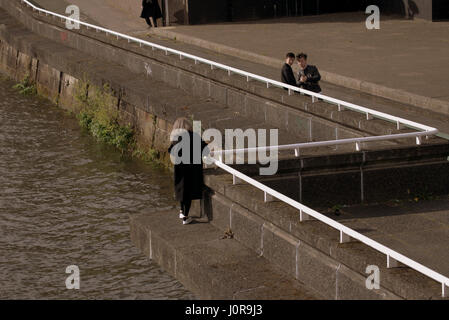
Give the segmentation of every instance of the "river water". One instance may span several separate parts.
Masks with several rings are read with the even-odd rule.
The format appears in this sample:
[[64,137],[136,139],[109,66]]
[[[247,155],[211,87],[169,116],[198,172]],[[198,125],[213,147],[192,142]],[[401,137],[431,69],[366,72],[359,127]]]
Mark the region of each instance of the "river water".
[[[176,212],[173,199],[172,179],[167,171],[149,166],[134,160],[124,159],[119,152],[96,141],[80,129],[76,119],[61,109],[40,98],[22,96],[12,87],[13,83],[0,76],[0,299],[194,299],[193,295],[184,288],[181,284],[139,253],[130,241],[129,216],[154,210],[172,208]],[[68,290],[65,284],[67,276],[66,267],[70,265],[77,265],[80,271],[80,290]]]

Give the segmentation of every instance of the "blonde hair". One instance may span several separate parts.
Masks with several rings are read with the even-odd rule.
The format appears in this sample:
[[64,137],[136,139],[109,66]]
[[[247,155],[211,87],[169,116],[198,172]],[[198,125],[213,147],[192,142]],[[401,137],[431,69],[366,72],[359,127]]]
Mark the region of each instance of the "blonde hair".
[[184,117],[181,117],[176,120],[173,126],[173,131],[181,129],[181,130],[183,129],[187,131],[192,131],[193,129],[192,124],[190,120]]

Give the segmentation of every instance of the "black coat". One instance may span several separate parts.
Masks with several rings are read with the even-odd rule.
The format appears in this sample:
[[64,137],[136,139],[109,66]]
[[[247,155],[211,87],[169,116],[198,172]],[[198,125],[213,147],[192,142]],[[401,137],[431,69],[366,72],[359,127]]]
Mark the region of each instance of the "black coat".
[[300,80],[302,73],[307,77],[307,81],[304,83],[305,82],[298,82],[298,86],[306,90],[313,91],[311,92],[319,93],[321,92],[321,88],[319,85],[319,81],[321,80],[321,76],[319,72],[317,67],[312,65],[307,65],[307,67],[303,70],[304,71],[299,73],[298,78]]
[[[198,139],[201,143],[201,153],[207,145],[198,134],[191,132],[187,132],[190,140],[190,159],[188,163],[181,163],[182,155],[182,144],[175,148],[186,136],[186,134],[181,135],[178,140],[172,143],[168,150],[168,152],[172,155],[172,159],[177,159],[180,163],[174,165],[174,174],[175,196],[176,200],[181,201],[200,199],[202,199],[203,189],[204,185],[203,178],[203,163],[201,155],[198,155],[200,163],[194,164],[193,143],[194,137]],[[205,152],[209,152],[207,148]]]
[[154,19],[162,18],[162,13],[159,4],[157,0],[142,0],[142,9],[141,16],[139,17],[144,18],[151,17]]
[[286,63],[285,63],[282,69],[281,76],[281,78],[282,82],[293,86],[297,86],[296,80],[292,69],[290,65]]

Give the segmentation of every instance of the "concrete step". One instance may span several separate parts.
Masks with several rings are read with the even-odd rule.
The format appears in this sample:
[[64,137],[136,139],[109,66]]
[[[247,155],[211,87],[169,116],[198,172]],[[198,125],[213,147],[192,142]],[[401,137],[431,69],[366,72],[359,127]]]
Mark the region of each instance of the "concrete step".
[[322,299],[320,295],[299,282],[286,275],[276,266],[263,257],[259,256],[234,239],[224,238],[223,232],[200,218],[190,225],[183,226],[176,209],[170,211],[154,212],[130,217],[131,241],[149,258],[156,262],[167,272],[178,279],[186,288],[194,293],[199,299],[254,300],[301,300]]
[[[212,224],[222,230],[231,229],[238,241],[283,269],[285,273],[299,280],[329,299],[441,299],[441,284],[409,268],[386,269],[386,256],[359,242],[339,243],[339,232],[318,221],[299,222],[299,213],[291,207],[279,201],[267,203],[263,202],[263,193],[248,185],[232,185],[231,175],[216,173],[206,175],[206,183],[213,191],[208,192],[203,203],[203,210],[209,216]],[[356,218],[347,216],[337,217],[330,213],[329,218],[341,220],[343,224],[368,236],[375,236],[365,223]],[[380,289],[370,290],[366,289],[366,267],[372,265],[379,267],[382,281]]]

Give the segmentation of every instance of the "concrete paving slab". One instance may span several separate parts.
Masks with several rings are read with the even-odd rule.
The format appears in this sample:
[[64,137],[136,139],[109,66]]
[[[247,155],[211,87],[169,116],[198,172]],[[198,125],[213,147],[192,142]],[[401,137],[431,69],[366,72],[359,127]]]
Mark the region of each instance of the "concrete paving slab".
[[[342,209],[346,212],[355,217],[362,223],[367,225],[370,231],[358,230],[360,232],[367,235],[375,240],[444,275],[449,277],[449,200],[447,198],[439,200],[412,202],[406,202],[396,206],[381,205],[367,206],[356,206]],[[346,225],[345,221],[341,220],[342,223]]]

